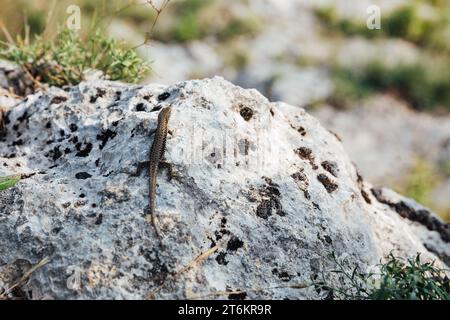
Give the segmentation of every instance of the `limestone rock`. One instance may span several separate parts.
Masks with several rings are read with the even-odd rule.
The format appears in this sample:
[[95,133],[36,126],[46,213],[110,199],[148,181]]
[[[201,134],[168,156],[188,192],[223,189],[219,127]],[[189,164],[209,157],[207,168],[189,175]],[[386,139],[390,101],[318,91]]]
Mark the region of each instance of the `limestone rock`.
[[[323,272],[335,268],[331,253],[364,270],[377,262],[393,250],[400,256],[411,256],[421,251],[423,259],[437,259],[438,264],[448,263],[449,231],[432,213],[410,201],[397,199],[387,191],[375,190],[359,176],[337,137],[321,126],[318,121],[302,109],[282,103],[271,103],[255,90],[245,90],[217,77],[212,79],[188,81],[169,86],[154,85],[140,86],[104,81],[85,82],[65,90],[55,88],[29,96],[6,114],[6,134],[0,140],[0,176],[19,173],[25,178],[14,187],[0,193],[0,268],[10,270],[13,265],[33,265],[47,256],[51,262],[35,272],[24,289],[32,298],[79,299],[207,298],[322,299],[325,293],[310,287],[299,289],[302,284],[309,284]],[[172,104],[165,160],[174,169],[171,176],[160,170],[156,195],[157,223],[162,234],[161,244],[152,226],[144,219],[148,203],[148,175],[138,167],[145,168],[159,109]],[[328,282],[337,286],[339,278],[328,272]],[[239,295],[221,293],[232,290],[246,292]],[[0,278],[0,286],[9,284]]]

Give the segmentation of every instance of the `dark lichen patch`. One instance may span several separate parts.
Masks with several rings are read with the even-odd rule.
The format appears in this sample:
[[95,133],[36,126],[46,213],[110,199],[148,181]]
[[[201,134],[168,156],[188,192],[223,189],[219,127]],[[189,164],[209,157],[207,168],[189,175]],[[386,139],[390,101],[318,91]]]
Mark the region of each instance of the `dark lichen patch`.
[[247,294],[244,290],[244,292],[240,292],[240,290],[237,290],[237,293],[231,293],[228,295],[228,299],[231,300],[245,300],[247,296]]
[[167,266],[163,263],[159,255],[158,251],[149,249],[140,245],[139,250],[139,254],[153,267],[149,271],[149,275],[152,276],[150,280],[157,285],[160,285],[164,283],[169,273]]
[[161,94],[157,97],[159,101],[163,101],[167,100],[170,96],[170,93],[166,92],[165,92]]
[[81,148],[82,146],[81,142],[76,145],[76,147],[78,151],[76,154],[77,157],[85,157],[89,156],[90,152],[92,151],[92,147],[93,147],[92,143],[86,143],[84,148]]
[[150,112],[154,112],[159,111],[162,109],[162,106],[157,106],[153,107],[150,111]]
[[317,170],[318,168],[318,167],[315,163],[315,158],[312,152],[312,150],[306,147],[300,147],[294,151],[300,158],[304,160],[308,160],[313,170]]
[[90,99],[90,103],[95,103],[99,97],[100,98],[101,98],[105,96],[106,94],[106,90],[99,88],[97,88],[97,91],[95,96],[91,96]]
[[240,106],[240,111],[239,111],[241,116],[243,117],[245,121],[248,121],[253,117],[254,113],[253,109],[250,108],[245,106]]
[[289,273],[285,271],[281,271],[281,273],[277,268],[273,268],[275,269],[272,269],[272,274],[278,277],[281,281],[285,282],[289,282],[293,277],[293,276],[289,274]]
[[323,161],[321,164],[322,168],[327,171],[335,177],[338,177],[339,168],[338,167],[336,163],[337,162],[331,161]]
[[114,138],[115,137],[117,133],[109,129],[105,130],[104,130],[99,134],[97,135],[97,139],[101,141],[101,143],[99,147],[100,150],[102,150],[108,141],[109,140]]
[[217,263],[221,265],[227,265],[229,263],[226,259],[226,254],[227,256],[226,252],[219,252],[216,258]]
[[19,122],[23,122],[29,119],[31,115],[28,114],[28,111],[26,111],[22,114],[23,115],[17,118],[17,119]]
[[230,251],[234,251],[238,250],[238,249],[243,247],[244,244],[238,237],[234,236],[228,241],[227,246],[227,250]]
[[417,222],[425,226],[429,230],[438,232],[441,238],[444,242],[449,243],[450,241],[450,225],[445,223],[435,216],[429,211],[425,209],[416,210],[405,202],[404,201],[400,201],[396,203],[389,200],[385,198],[381,189],[376,189],[372,188],[371,191],[373,195],[379,202],[387,205],[393,209],[402,217],[412,221]]
[[46,157],[48,157],[52,159],[54,161],[58,160],[63,154],[60,150],[60,147],[58,146],[56,146],[46,154]]
[[264,177],[266,185],[258,189],[251,188],[246,195],[247,199],[251,202],[259,202],[259,203],[256,209],[256,215],[263,219],[268,219],[271,215],[275,214],[281,216],[285,216],[286,214],[283,210],[281,202],[281,194],[279,190],[279,186],[273,182],[270,178]]
[[74,123],[71,123],[69,126],[69,128],[71,132],[74,132],[78,130],[78,126]]
[[93,176],[86,172],[79,172],[75,174],[76,179],[87,179],[92,177]]
[[324,186],[328,193],[331,193],[338,189],[338,185],[334,182],[327,176],[324,174],[319,174],[317,177],[318,181],[322,183],[323,187]]
[[55,98],[54,96],[50,102],[52,104],[59,104],[68,100],[68,98],[64,96],[55,96]]
[[305,197],[309,199],[309,194],[307,190],[307,189],[309,185],[309,180],[305,173],[303,168],[300,169],[300,170],[292,174],[291,177],[295,182],[300,190],[301,190],[305,193]]
[[295,125],[290,124],[291,127],[295,130],[302,136],[306,136],[306,132],[307,133],[305,128],[301,126],[297,127],[293,126]]
[[145,111],[145,104],[143,103],[138,103],[136,106],[136,110],[137,112],[141,112]]
[[368,194],[365,190],[361,189],[360,192],[361,190],[361,195],[365,201],[366,203],[371,204],[372,202]]
[[101,212],[96,218],[94,222],[95,225],[99,225],[102,224],[103,220],[103,215]]

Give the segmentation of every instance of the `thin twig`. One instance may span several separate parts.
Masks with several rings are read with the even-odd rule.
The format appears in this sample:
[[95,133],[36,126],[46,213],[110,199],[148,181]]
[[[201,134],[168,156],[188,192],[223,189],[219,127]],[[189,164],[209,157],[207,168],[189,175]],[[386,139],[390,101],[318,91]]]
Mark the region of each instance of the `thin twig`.
[[0,295],[0,299],[4,299],[8,293],[9,293],[14,289],[18,287],[20,287],[24,285],[35,271],[40,268],[47,264],[50,261],[48,257],[46,257],[43,259],[38,263],[29,269],[20,279],[7,289],[1,294]]
[[[223,241],[218,244],[203,253],[199,255],[187,265],[173,275],[172,278],[174,280],[177,278],[182,274],[190,269],[195,267],[203,262],[210,256],[218,250],[224,242],[225,241]],[[156,295],[165,285],[167,282],[167,278],[162,284],[150,293],[147,295],[146,299],[151,300],[155,299]]]

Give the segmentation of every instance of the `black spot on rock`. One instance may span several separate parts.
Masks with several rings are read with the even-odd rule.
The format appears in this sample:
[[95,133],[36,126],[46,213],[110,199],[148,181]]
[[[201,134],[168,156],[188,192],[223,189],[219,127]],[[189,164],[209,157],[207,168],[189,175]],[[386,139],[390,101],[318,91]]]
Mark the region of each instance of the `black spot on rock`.
[[103,215],[101,212],[97,217],[94,223],[96,224],[94,225],[98,225],[102,224],[103,220]]
[[59,146],[57,146],[53,148],[54,149],[50,151],[48,155],[54,160],[52,161],[55,161],[61,157],[63,155],[59,148]]
[[74,123],[71,123],[69,126],[69,128],[71,132],[74,132],[78,130],[78,126]]
[[331,174],[335,177],[338,177],[338,174],[339,170],[336,163],[332,161],[323,161],[321,164],[322,167]]
[[97,139],[101,141],[101,145],[99,146],[100,150],[102,150],[108,141],[109,139],[113,139],[116,135],[117,133],[108,129],[106,131],[102,131],[101,134],[97,135]]
[[[89,156],[90,152],[91,152],[92,148],[93,147],[91,143],[87,143],[84,149],[79,150],[79,152],[77,152],[76,156],[81,157],[85,157]],[[78,150],[78,147],[77,148]]]
[[163,93],[159,95],[158,96],[158,100],[160,101],[164,101],[168,98],[170,97],[170,93],[166,92]]
[[372,202],[368,194],[365,190],[361,189],[361,194],[366,203],[371,204]]
[[217,263],[221,265],[227,265],[228,263],[228,261],[226,259],[226,254],[225,252],[222,252],[218,253],[218,254],[216,258]]
[[86,172],[79,172],[77,173],[76,173],[75,177],[78,179],[87,179],[93,176]]
[[322,184],[324,186],[328,193],[331,193],[335,191],[338,187],[338,185],[334,182],[327,176],[324,174],[319,174],[317,177],[317,178]]
[[243,247],[244,243],[238,238],[234,236],[228,241],[227,246],[227,250],[230,251],[235,251],[242,247]]
[[250,108],[245,106],[240,108],[240,114],[244,119],[244,120],[248,121],[253,117],[254,111]]
[[21,139],[17,139],[19,140],[13,141],[12,145],[14,146],[18,146],[23,145],[23,140]]
[[29,119],[30,115],[29,116],[28,111],[26,111],[22,114],[23,115],[19,117],[16,119],[20,122],[22,122]]
[[254,202],[258,201],[260,202],[256,209],[256,215],[261,218],[268,219],[272,214],[276,214],[280,216],[284,216],[287,214],[282,210],[281,199],[281,194],[279,190],[279,186],[270,179],[266,177],[263,177],[268,185],[263,187],[256,191],[254,189],[250,189],[250,192],[246,196],[250,202]]
[[145,107],[144,103],[138,103],[136,106],[136,111],[140,112],[145,111]]
[[50,103],[53,104],[59,104],[63,102],[67,101],[67,97],[61,96],[56,96],[54,97],[53,97]]
[[272,274],[276,275],[281,281],[286,282],[290,281],[293,277],[292,275],[289,275],[289,273],[285,271],[280,272],[277,268],[275,268],[272,270]]
[[294,151],[300,158],[304,160],[308,160],[311,166],[315,171],[316,169],[317,171],[318,167],[315,163],[315,158],[312,152],[312,150],[306,147],[300,147]]
[[[245,300],[247,296],[247,293],[245,292],[240,292],[238,293],[232,293],[228,295],[228,299],[231,300]],[[238,289],[237,291],[239,291]]]

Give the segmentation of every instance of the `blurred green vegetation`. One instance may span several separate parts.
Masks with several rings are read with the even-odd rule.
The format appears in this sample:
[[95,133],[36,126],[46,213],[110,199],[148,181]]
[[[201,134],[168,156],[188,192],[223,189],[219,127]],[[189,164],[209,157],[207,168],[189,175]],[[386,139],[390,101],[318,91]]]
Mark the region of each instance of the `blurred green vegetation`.
[[397,187],[398,191],[406,196],[414,199],[418,202],[424,205],[428,206],[432,206],[432,203],[430,201],[430,194],[439,183],[439,175],[436,169],[429,163],[421,159],[417,159],[409,174],[398,188]]
[[394,66],[386,66],[381,59],[371,62],[357,70],[337,65],[330,66],[331,73],[335,84],[335,92],[329,99],[330,103],[339,107],[346,106],[371,94],[378,92],[389,92],[402,98],[418,110],[450,110],[450,2],[443,0],[428,1],[420,0],[414,0],[382,17],[380,30],[371,30],[367,28],[365,21],[356,21],[349,18],[339,16],[334,7],[320,7],[316,9],[316,14],[326,27],[326,32],[333,35],[339,34],[344,37],[359,36],[371,39],[378,38],[400,38],[415,44],[421,53],[421,58],[417,62],[398,64]]
[[[357,21],[342,16],[341,18],[334,7],[320,7],[316,9],[316,14],[325,25],[328,31],[334,33],[340,33],[347,36],[353,36],[357,35],[369,38],[386,37],[401,38],[421,46],[435,50],[446,51],[450,50],[450,3],[447,1],[437,1],[411,0],[408,4],[393,11],[386,16],[382,15],[381,30],[371,30],[367,28],[365,21]],[[430,14],[424,13],[430,5],[432,9]]]
[[248,35],[255,34],[261,28],[261,21],[255,16],[248,16],[238,17],[230,11],[230,8],[222,6],[214,0],[186,0],[182,1],[173,1],[167,8],[167,13],[166,17],[171,17],[163,23],[163,27],[154,34],[154,39],[166,42],[174,41],[177,42],[186,42],[203,39],[207,37],[214,37],[221,41],[229,40],[241,35]]
[[365,98],[371,94],[378,92],[389,92],[409,102],[414,109],[421,110],[432,109],[437,107],[446,108],[450,108],[450,60],[440,59],[425,58],[417,62],[410,64],[398,64],[394,66],[387,66],[380,61],[376,60],[371,61],[367,65],[356,70],[348,67],[334,66],[331,71],[332,77],[335,84],[335,90],[329,99],[331,103],[339,107],[346,106],[358,100]]

